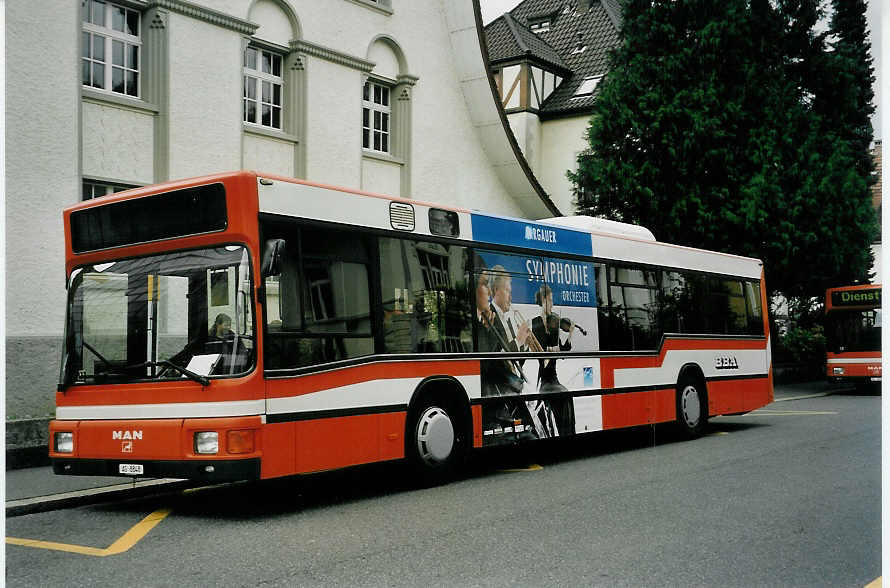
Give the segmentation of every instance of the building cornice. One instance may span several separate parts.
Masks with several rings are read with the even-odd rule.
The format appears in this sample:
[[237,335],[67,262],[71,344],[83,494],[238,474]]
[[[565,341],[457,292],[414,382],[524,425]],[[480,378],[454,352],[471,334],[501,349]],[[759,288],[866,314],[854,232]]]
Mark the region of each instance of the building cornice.
[[259,25],[230,15],[182,0],[150,0],[144,5],[148,8],[158,7],[221,27],[235,31],[239,33],[252,36],[259,27]]
[[301,52],[307,55],[316,57],[341,65],[367,73],[371,73],[376,63],[304,40],[295,40],[290,43],[291,50]]
[[369,0],[348,0],[352,3],[374,11],[378,12],[387,16],[392,16],[394,12],[390,6],[381,4],[377,2],[373,2]]

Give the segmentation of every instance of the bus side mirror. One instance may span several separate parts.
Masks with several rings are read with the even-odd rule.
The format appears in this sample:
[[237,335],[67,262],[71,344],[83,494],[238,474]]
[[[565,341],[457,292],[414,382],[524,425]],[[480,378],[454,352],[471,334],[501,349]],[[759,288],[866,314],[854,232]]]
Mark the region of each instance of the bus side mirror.
[[266,244],[261,267],[261,273],[263,278],[280,274],[281,270],[281,260],[284,254],[286,243],[284,239],[271,239],[266,241]]

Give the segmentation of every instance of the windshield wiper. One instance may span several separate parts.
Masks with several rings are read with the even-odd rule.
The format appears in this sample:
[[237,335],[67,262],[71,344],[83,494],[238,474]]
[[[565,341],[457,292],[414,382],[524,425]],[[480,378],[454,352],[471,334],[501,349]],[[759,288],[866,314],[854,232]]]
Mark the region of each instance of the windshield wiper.
[[155,362],[149,361],[133,366],[128,366],[128,368],[138,369],[144,367],[163,367],[167,368],[156,375],[160,376],[167,369],[174,369],[190,379],[199,383],[203,386],[209,386],[210,382],[209,378],[208,378],[178,365],[168,360],[163,360]]
[[130,366],[120,367],[116,366],[98,352],[97,350],[84,340],[81,343],[91,352],[109,369],[109,373],[126,376],[129,375],[126,371]]
[[[108,374],[112,374],[122,376],[131,376],[131,370],[135,370],[146,367],[163,367],[167,369],[172,369],[199,383],[203,386],[209,386],[210,380],[206,377],[191,371],[167,360],[155,362],[149,361],[143,363],[118,367],[113,364],[88,343],[82,340],[83,345],[97,357],[108,369]],[[70,385],[66,381],[60,391],[63,391]]]

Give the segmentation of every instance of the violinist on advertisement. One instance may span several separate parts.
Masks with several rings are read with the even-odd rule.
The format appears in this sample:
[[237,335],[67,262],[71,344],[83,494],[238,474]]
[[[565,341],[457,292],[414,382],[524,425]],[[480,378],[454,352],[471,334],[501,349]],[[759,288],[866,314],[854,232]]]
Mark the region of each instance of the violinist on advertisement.
[[[551,352],[570,351],[572,347],[572,337],[576,328],[580,329],[571,319],[563,318],[553,312],[553,291],[547,284],[542,284],[535,295],[535,301],[541,308],[541,314],[532,320],[532,332],[545,351]],[[559,436],[574,434],[574,410],[572,396],[565,394],[547,401],[553,413]],[[538,391],[543,394],[567,392],[567,388],[558,381],[556,365],[557,359],[539,359],[538,384]],[[565,340],[560,340],[560,331],[568,333]]]

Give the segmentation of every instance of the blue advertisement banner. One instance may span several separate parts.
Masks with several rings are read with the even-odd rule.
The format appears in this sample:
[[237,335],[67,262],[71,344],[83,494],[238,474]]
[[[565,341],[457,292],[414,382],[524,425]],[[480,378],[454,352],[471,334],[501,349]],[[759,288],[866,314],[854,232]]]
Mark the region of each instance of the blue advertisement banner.
[[473,213],[471,217],[473,240],[497,244],[530,248],[551,252],[569,253],[588,256],[592,255],[592,240],[589,234],[582,232],[525,221],[494,217]]
[[512,300],[514,304],[536,304],[535,295],[542,284],[546,283],[553,291],[553,301],[556,306],[577,307],[596,307],[594,264],[586,262],[485,251],[481,250],[477,252],[485,266],[488,271],[498,266],[511,275]]

